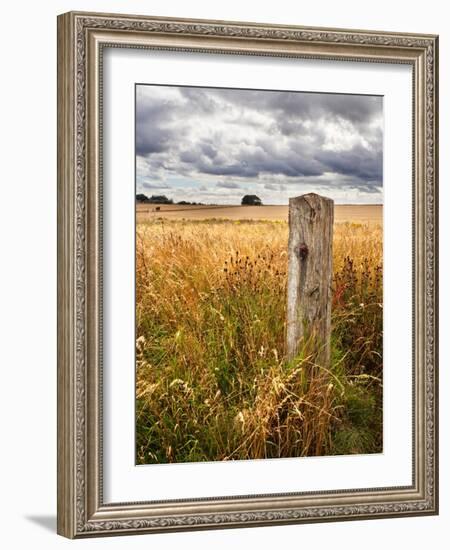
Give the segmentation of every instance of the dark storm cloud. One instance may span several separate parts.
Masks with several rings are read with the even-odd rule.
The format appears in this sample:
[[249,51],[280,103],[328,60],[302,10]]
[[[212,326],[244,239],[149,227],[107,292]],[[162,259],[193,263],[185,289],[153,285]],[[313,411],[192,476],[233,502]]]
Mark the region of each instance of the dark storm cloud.
[[356,124],[368,123],[372,118],[380,113],[382,98],[378,96],[367,96],[344,94],[340,94],[285,92],[268,92],[248,90],[215,90],[216,97],[221,98],[230,104],[240,108],[244,107],[262,111],[269,111],[291,117],[309,120],[317,118],[321,116],[342,118],[351,121]]
[[[191,181],[207,181],[208,177],[222,178],[215,187],[232,189],[244,182],[257,190],[259,185],[272,192],[270,177],[288,186],[302,182],[314,181],[319,185],[327,180],[330,191],[337,187],[379,193],[382,186],[382,97],[330,94],[152,86],[140,86],[137,91],[136,112],[136,152],[138,159],[138,180],[183,176]],[[238,180],[233,188],[227,178]]]
[[142,156],[150,155],[154,153],[160,153],[169,150],[171,146],[173,135],[169,130],[154,125],[151,132],[145,131],[141,125],[140,130],[136,135],[136,151],[137,155]]
[[363,181],[381,181],[382,177],[382,155],[381,150],[373,153],[368,151],[360,146],[356,146],[348,151],[342,151],[338,152],[330,151],[321,151],[317,153],[317,160],[325,167],[327,172],[334,172],[347,175],[351,175]]
[[323,172],[317,164],[317,169],[310,163],[301,159],[297,159],[293,153],[289,156],[283,155],[278,158],[273,158],[259,152],[247,156],[240,162],[232,164],[214,164],[206,165],[200,162],[196,167],[206,174],[229,176],[237,176],[247,178],[254,178],[264,174],[282,175],[288,177],[300,177],[315,176],[319,175]]
[[200,146],[201,150],[205,156],[210,157],[208,158],[213,159],[217,157],[218,153],[217,151],[211,144],[207,143],[202,143]]

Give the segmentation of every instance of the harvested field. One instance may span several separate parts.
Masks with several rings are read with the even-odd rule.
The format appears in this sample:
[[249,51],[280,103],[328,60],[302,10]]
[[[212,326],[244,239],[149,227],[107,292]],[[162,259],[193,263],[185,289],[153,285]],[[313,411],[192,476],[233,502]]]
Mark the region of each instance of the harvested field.
[[[152,221],[159,218],[174,220],[181,219],[193,220],[216,219],[245,220],[279,220],[288,221],[288,205],[258,206],[239,206],[176,205],[137,204],[137,223]],[[382,205],[335,205],[335,222],[369,222],[382,223],[383,211]]]

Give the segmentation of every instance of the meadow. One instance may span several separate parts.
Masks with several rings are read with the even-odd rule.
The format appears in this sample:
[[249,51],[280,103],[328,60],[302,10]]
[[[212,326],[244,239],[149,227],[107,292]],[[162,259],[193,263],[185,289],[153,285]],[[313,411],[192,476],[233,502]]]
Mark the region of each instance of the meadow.
[[382,451],[382,225],[377,221],[341,221],[335,223],[333,249],[332,359],[329,368],[316,364],[306,344],[292,361],[286,361],[285,354],[286,279],[288,226],[285,220],[194,219],[170,219],[155,217],[138,220],[136,242],[136,458],[138,464],[376,453]]

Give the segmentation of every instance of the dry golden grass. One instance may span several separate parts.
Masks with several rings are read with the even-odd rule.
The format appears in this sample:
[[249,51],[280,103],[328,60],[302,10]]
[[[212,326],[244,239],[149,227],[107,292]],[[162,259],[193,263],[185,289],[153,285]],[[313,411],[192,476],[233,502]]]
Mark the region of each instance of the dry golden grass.
[[373,452],[381,451],[382,241],[382,228],[378,223],[335,223],[334,242],[333,358],[330,370],[314,364],[306,343],[296,359],[288,363],[284,358],[285,307],[288,225],[281,221],[166,221],[138,224],[137,235],[136,309],[137,331],[137,451],[139,463],[217,460]]

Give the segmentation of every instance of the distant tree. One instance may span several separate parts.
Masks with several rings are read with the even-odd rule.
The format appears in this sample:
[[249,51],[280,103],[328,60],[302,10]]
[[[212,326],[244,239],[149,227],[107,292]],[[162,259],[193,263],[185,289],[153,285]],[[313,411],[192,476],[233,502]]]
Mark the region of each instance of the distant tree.
[[246,195],[242,198],[241,205],[248,205],[259,206],[263,205],[261,200],[258,196],[254,195]]
[[146,195],[141,193],[136,195],[136,202],[143,203],[148,202],[149,199],[148,198]]
[[172,199],[168,199],[165,195],[153,195],[147,200],[151,203],[158,204],[173,204],[173,200]]

